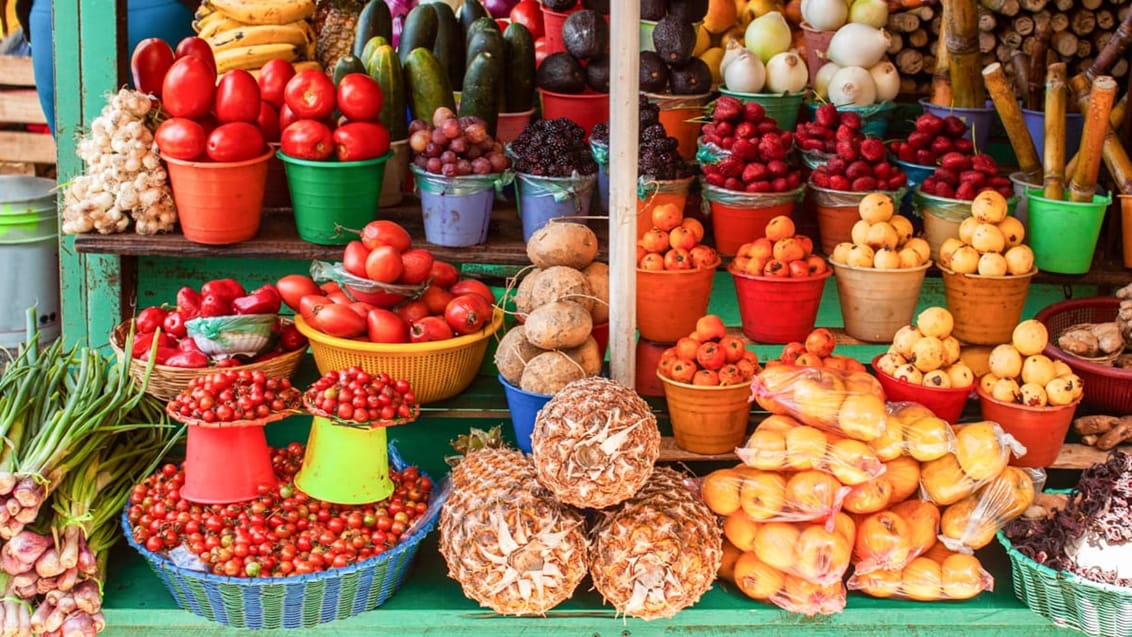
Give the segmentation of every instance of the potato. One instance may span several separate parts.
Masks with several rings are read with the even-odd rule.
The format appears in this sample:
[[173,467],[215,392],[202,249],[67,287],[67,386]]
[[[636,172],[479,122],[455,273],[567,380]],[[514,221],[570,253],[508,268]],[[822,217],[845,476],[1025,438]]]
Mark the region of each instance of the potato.
[[609,269],[607,264],[595,261],[582,270],[590,285],[592,293],[595,298],[591,312],[592,322],[596,325],[608,323],[609,309]]
[[525,334],[525,329],[524,325],[518,325],[509,330],[500,341],[495,353],[494,362],[499,372],[506,381],[512,385],[518,386],[524,369],[528,361],[544,351],[530,343]]
[[589,227],[579,223],[569,222],[552,222],[545,225],[532,235],[526,246],[528,258],[536,267],[545,268],[556,266],[565,266],[580,270],[589,265],[596,257],[598,250],[598,239]]
[[531,344],[544,350],[573,348],[582,345],[592,332],[592,321],[589,311],[575,301],[555,301],[537,307],[528,315],[524,326],[526,337]]
[[550,395],[555,393],[571,382],[586,377],[585,372],[579,364],[561,351],[549,351],[538,355],[529,361],[523,372],[520,382],[520,388],[525,391],[533,393]]
[[563,350],[565,354],[582,366],[588,376],[595,376],[601,373],[603,365],[603,360],[599,346],[596,340],[590,335],[582,345],[571,349]]
[[516,311],[520,314],[524,316],[530,312],[533,308],[531,296],[531,291],[535,282],[542,271],[541,269],[534,269],[525,275],[514,289],[513,296]]
[[541,271],[530,288],[530,307],[532,311],[537,308],[548,303],[560,300],[567,300],[577,303],[583,307],[587,313],[591,312],[594,303],[593,294],[586,276],[579,270],[563,266],[552,266]]

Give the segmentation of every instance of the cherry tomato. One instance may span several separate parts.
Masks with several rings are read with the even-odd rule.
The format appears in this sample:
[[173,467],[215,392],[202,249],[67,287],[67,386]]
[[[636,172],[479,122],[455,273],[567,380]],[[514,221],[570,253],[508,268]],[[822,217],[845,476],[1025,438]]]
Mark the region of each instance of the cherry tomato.
[[333,132],[323,123],[310,119],[301,119],[285,127],[281,135],[281,149],[287,155],[296,158],[317,161],[323,161],[331,158],[335,151],[335,143]]
[[294,65],[280,58],[276,58],[268,61],[260,70],[258,82],[261,93],[261,98],[271,104],[275,109],[280,110],[284,105],[284,90],[287,83],[295,74]]
[[336,128],[333,132],[336,154],[339,161],[361,161],[378,158],[387,153],[390,147],[390,141],[388,132],[382,124],[374,122],[357,121],[344,124]]
[[395,222],[383,219],[370,222],[362,229],[361,241],[367,248],[371,250],[381,245],[389,245],[401,252],[408,250],[411,244],[411,238],[406,229]]
[[344,304],[331,304],[320,306],[313,311],[309,321],[314,329],[332,336],[343,338],[353,338],[363,334],[367,331],[366,319],[364,319]]
[[479,280],[473,279],[463,279],[458,281],[450,287],[450,292],[454,295],[458,296],[464,294],[476,294],[482,297],[490,304],[494,304],[495,300],[494,294],[488,286]]
[[370,311],[366,321],[367,325],[367,337],[371,342],[380,343],[409,343],[409,332],[408,325],[395,313],[389,310],[376,308]]
[[470,334],[482,329],[492,316],[492,307],[481,295],[473,293],[456,295],[448,304],[445,311],[445,320],[456,334]]
[[366,264],[370,251],[361,241],[353,240],[348,243],[344,248],[343,253],[343,268],[352,275],[364,278],[367,276],[366,271]]
[[241,122],[255,123],[260,114],[261,94],[256,78],[248,71],[241,69],[233,69],[228,71],[221,77],[217,86],[214,101],[214,112],[220,123]]
[[151,94],[161,99],[164,76],[175,61],[175,53],[168,43],[161,39],[157,37],[140,40],[132,52],[130,66],[134,87],[143,93]]
[[214,55],[208,42],[200,37],[190,36],[181,40],[176,47],[175,52],[176,58],[180,59],[184,57],[194,57],[205,63],[210,70],[211,77],[214,85],[217,77],[217,68]]
[[174,117],[184,117],[194,119],[207,115],[211,111],[215,89],[215,72],[203,61],[194,55],[177,58],[165,75],[162,87],[162,108]]
[[268,102],[261,100],[259,111],[256,121],[254,122],[263,134],[266,142],[271,144],[280,142],[281,130],[279,122],[279,117],[274,107]]
[[418,248],[405,251],[401,253],[402,271],[397,283],[416,285],[425,282],[431,273],[434,260],[432,253],[427,250]]
[[371,280],[386,283],[396,282],[402,274],[403,268],[401,256],[397,250],[391,246],[379,246],[368,253],[365,262],[365,276]]
[[331,79],[322,70],[312,69],[306,69],[296,73],[286,84],[284,90],[284,101],[296,115],[302,118],[322,120],[330,116],[336,107],[336,89]]
[[526,27],[531,34],[532,39],[537,41],[545,35],[541,4],[538,0],[520,0],[511,10],[509,16],[511,22],[521,24]]
[[239,162],[248,160],[258,157],[264,153],[266,145],[263,134],[256,125],[246,122],[231,122],[217,127],[208,137],[206,151],[208,158],[217,162]]
[[299,308],[299,303],[304,295],[321,295],[322,291],[314,280],[308,276],[297,274],[283,276],[276,282],[276,286],[285,304],[296,312]]
[[191,161],[198,159],[204,154],[206,145],[206,135],[203,127],[194,120],[182,117],[172,117],[161,124],[155,133],[155,141],[161,154],[176,159]]

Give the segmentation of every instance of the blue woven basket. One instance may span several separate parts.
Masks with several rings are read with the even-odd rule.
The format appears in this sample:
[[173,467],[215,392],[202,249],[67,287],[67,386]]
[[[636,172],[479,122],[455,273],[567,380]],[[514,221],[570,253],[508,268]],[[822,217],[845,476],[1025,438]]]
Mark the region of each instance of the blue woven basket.
[[[440,507],[435,504],[435,493],[427,517],[419,519],[411,533],[396,546],[371,559],[342,568],[335,568],[313,574],[272,578],[241,578],[222,576],[181,568],[165,557],[148,550],[134,541],[125,510],[121,521],[128,543],[144,557],[155,574],[161,579],[180,608],[223,625],[245,629],[309,628],[324,623],[353,616],[377,608],[398,590],[412,565],[421,541],[436,525]],[[400,471],[405,465],[391,445],[390,456],[392,465]]]

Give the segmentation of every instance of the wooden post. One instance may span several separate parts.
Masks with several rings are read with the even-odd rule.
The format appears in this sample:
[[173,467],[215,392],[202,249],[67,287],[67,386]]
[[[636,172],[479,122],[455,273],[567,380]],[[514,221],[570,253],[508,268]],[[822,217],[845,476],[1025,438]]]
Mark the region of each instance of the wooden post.
[[1013,69],[1013,74],[1014,82],[1018,95],[1024,98],[1029,94],[1029,61],[1025,54],[1020,51],[1016,50],[1011,55],[1010,59]]
[[986,88],[1003,123],[1012,147],[1017,158],[1020,170],[1027,174],[1027,181],[1033,182],[1041,171],[1041,165],[1033,142],[1023,119],[1021,110],[1001,64],[996,62],[985,67],[982,72]]
[[985,8],[1000,15],[1013,16],[1019,12],[1020,8],[1018,0],[980,0],[980,5]]
[[950,60],[950,79],[952,95],[952,106],[959,108],[985,108],[986,96],[985,89],[979,75],[978,14],[975,0],[945,0],[943,4],[946,37],[940,40],[946,42],[946,47]]
[[1042,97],[1041,93],[1043,86],[1037,79],[1045,76],[1046,64],[1046,54],[1052,32],[1048,22],[1038,25],[1033,41],[1033,48],[1030,54],[1030,68],[1029,77],[1034,79],[1029,85],[1030,93],[1025,97],[1030,110],[1037,110],[1041,109]]
[[1059,200],[1064,199],[1065,165],[1065,126],[1067,97],[1065,88],[1066,76],[1066,67],[1064,63],[1055,63],[1049,67],[1046,78],[1045,95],[1043,183],[1045,198]]
[[1094,81],[1088,97],[1088,107],[1084,108],[1085,122],[1081,145],[1081,157],[1069,183],[1069,200],[1075,202],[1088,202],[1092,201],[1102,159],[1103,147],[1107,131],[1111,130],[1108,121],[1117,88],[1115,80],[1109,76],[1101,76]]

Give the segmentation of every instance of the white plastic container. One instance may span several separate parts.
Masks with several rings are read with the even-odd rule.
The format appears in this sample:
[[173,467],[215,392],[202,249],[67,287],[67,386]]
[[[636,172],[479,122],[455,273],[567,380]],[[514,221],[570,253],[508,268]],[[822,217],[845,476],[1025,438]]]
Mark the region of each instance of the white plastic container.
[[40,342],[47,343],[61,334],[61,309],[59,285],[59,255],[57,206],[54,180],[18,175],[0,175],[0,300],[0,348],[14,349],[26,341],[26,310],[36,305]]

